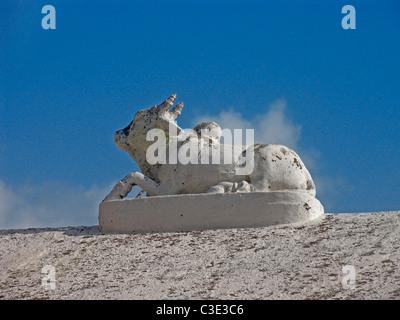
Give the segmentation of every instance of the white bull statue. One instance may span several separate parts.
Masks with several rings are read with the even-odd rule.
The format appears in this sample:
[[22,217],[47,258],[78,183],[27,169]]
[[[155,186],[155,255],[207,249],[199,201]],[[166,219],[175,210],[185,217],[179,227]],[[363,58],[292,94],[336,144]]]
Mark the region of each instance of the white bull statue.
[[[137,112],[134,118],[128,126],[115,132],[114,141],[120,149],[129,153],[139,166],[142,172],[131,172],[120,181],[103,201],[125,198],[133,186],[137,185],[145,191],[147,196],[155,196],[185,194],[239,192],[266,192],[282,190],[303,191],[315,197],[316,191],[315,186],[310,174],[298,155],[292,150],[282,145],[270,144],[234,145],[229,146],[220,144],[221,128],[215,122],[205,122],[196,126],[192,132],[185,131],[176,124],[175,120],[181,113],[184,103],[179,103],[173,107],[176,98],[175,94],[160,104]],[[207,161],[215,155],[221,160],[226,153],[229,149],[232,161]],[[175,161],[178,153],[185,160],[188,151],[192,151],[189,157],[191,161]],[[157,155],[148,151],[153,149],[158,146]],[[168,159],[169,161],[155,161],[155,159]],[[155,144],[155,137],[159,138]]]

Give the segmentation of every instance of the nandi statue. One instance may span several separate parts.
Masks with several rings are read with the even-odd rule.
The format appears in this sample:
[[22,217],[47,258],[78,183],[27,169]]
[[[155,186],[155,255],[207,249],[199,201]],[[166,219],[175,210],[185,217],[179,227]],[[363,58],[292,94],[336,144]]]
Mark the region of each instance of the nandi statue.
[[[126,151],[138,164],[142,172],[131,172],[116,185],[104,201],[124,198],[131,190],[134,185],[140,186],[146,193],[148,197],[154,196],[188,194],[211,193],[227,193],[267,192],[285,190],[300,191],[315,196],[316,192],[312,178],[299,156],[292,150],[282,145],[268,144],[236,145],[221,145],[219,141],[222,131],[218,124],[211,122],[205,122],[198,125],[191,131],[186,131],[179,127],[175,121],[182,111],[183,103],[179,103],[173,107],[176,97],[175,93],[160,104],[137,112],[134,118],[128,126],[115,132],[114,141],[121,150]],[[157,157],[154,152],[155,145],[158,149]],[[222,158],[232,160],[221,163]],[[155,137],[159,138],[155,144]],[[191,156],[186,156],[189,151]]]
[[[174,104],[177,95],[172,95],[160,104],[138,111],[128,126],[114,133],[114,141],[121,150],[126,151],[138,164],[141,172],[131,172],[115,185],[112,190],[99,205],[99,229],[104,232],[148,232],[183,231],[228,228],[259,227],[283,223],[297,223],[311,220],[322,216],[324,212],[322,204],[315,198],[316,190],[310,174],[298,155],[292,150],[282,145],[266,144],[254,144],[254,130],[246,130],[246,143],[242,144],[241,130],[239,139],[235,129],[233,142],[230,129],[222,130],[216,122],[204,122],[199,124],[192,130],[184,130],[175,123],[183,108],[183,103]],[[136,198],[125,198],[135,184],[142,188]],[[146,192],[146,197],[141,198],[142,192]]]

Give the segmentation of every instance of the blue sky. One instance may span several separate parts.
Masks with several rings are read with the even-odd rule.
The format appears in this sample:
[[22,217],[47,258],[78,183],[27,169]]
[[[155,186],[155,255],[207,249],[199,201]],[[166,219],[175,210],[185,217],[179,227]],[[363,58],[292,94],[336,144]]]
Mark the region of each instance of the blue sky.
[[[113,132],[127,125],[138,110],[159,103],[174,92],[186,105],[178,121],[181,127],[190,128],[206,117],[227,126],[251,127],[262,132],[263,142],[289,144],[298,152],[316,181],[318,197],[329,212],[354,212],[400,210],[400,2],[395,0],[375,1],[172,1],[60,1],[6,1],[0,3],[0,152],[0,228],[97,224],[97,206],[116,181],[137,168],[136,164],[113,144]],[[45,30],[41,28],[42,6],[52,4],[56,10],[56,30]],[[342,6],[352,4],[356,10],[356,30],[344,30],[341,26]]]

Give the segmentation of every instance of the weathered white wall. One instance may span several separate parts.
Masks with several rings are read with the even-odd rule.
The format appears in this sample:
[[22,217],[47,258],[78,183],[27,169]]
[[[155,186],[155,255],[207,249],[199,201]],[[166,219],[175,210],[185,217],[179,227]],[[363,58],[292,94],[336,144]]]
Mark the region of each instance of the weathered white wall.
[[[97,227],[81,227],[50,229],[6,230],[0,231],[0,299],[197,299],[400,299],[400,211],[356,214],[327,214],[322,220],[300,225],[281,225],[258,228],[199,231],[176,233],[132,234],[101,234]],[[46,291],[41,285],[42,275],[41,270],[45,264],[54,266],[56,273],[56,289]],[[346,265],[354,265],[356,272],[355,290],[342,287],[342,268]]]

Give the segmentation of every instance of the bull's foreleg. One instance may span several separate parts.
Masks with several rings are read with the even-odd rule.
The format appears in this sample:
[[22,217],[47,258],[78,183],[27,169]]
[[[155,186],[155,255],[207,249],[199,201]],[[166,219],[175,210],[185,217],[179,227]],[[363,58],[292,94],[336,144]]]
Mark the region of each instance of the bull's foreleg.
[[132,188],[136,185],[140,186],[147,194],[153,196],[160,195],[160,185],[148,177],[139,172],[132,172],[127,175],[115,185],[111,192],[107,195],[103,201],[113,200],[118,199],[122,199],[128,195]]

